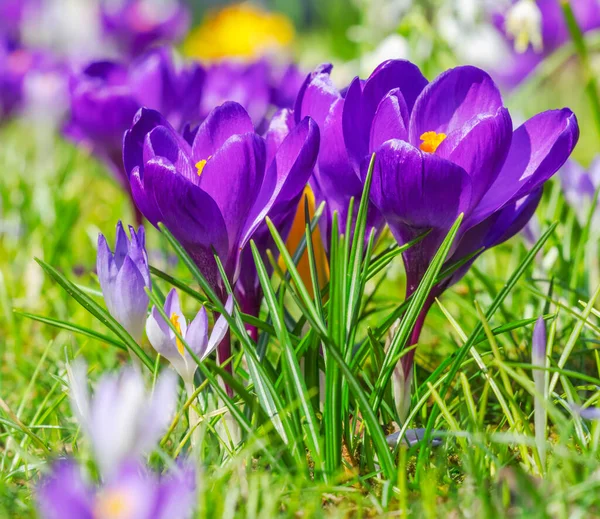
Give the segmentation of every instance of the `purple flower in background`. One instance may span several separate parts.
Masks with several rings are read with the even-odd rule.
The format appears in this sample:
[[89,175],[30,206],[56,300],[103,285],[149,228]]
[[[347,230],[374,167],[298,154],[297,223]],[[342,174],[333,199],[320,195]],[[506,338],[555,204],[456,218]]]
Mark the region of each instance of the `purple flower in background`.
[[228,101],[233,101],[243,106],[248,113],[254,125],[258,128],[264,121],[268,114],[271,100],[271,92],[270,77],[271,71],[269,63],[265,60],[249,63],[225,60],[211,65],[207,70],[205,85],[200,105],[200,113],[202,118],[206,117],[214,108]]
[[[372,152],[376,154],[371,199],[380,211],[397,241],[402,245],[429,230],[430,234],[404,254],[408,296],[414,292],[448,230],[461,212],[465,217],[448,262],[452,264],[483,248],[490,248],[506,240],[522,229],[535,210],[540,199],[543,185],[566,161],[577,142],[579,131],[575,115],[568,109],[546,111],[535,116],[513,131],[511,118],[494,83],[484,71],[468,66],[448,70],[429,84],[414,65],[406,61],[394,60],[381,64],[365,82],[356,78],[349,87],[337,117],[342,119],[343,137],[337,141],[344,144],[353,169],[365,177]],[[427,311],[434,298],[465,274],[473,260],[434,290],[414,331],[411,344],[416,344]],[[409,381],[414,351],[403,357],[405,380]],[[318,83],[313,90],[318,103],[330,90],[327,85],[318,88]]]
[[179,126],[188,121],[197,122],[199,118],[198,107],[205,75],[201,65],[193,64],[180,68],[175,65],[171,51],[165,47],[151,51],[133,62],[130,66],[108,61],[93,62],[71,77],[70,92],[71,116],[65,130],[66,134],[75,141],[90,147],[94,153],[106,163],[125,189],[129,190],[129,183],[123,168],[122,155],[122,138],[137,111],[143,106],[160,110],[174,125]]
[[60,460],[55,465],[49,475],[43,478],[37,490],[37,503],[40,516],[44,519],[190,519],[196,507],[196,472],[190,463],[179,464],[162,477],[133,462],[125,462],[119,468],[118,472],[98,486],[92,485],[84,476],[80,467],[72,460]]
[[[579,164],[573,160],[568,160],[559,172],[562,187],[567,202],[575,212],[578,221],[582,226],[586,224],[590,209],[592,203],[597,189],[600,188],[600,156],[597,156],[592,162],[587,171]],[[600,214],[596,211],[593,217],[593,229],[599,223]]]
[[122,51],[130,56],[137,56],[152,46],[158,43],[177,43],[186,33],[190,23],[190,13],[184,2],[177,0],[101,0],[101,14],[103,27],[106,34],[115,41]]
[[137,235],[133,227],[129,227],[131,237],[129,240],[120,221],[117,225],[117,232],[114,255],[104,236],[100,233],[98,239],[97,268],[98,277],[106,305],[110,313],[127,331],[138,343],[141,341],[147,316],[147,310],[149,298],[145,288],[151,288],[151,282],[147,254],[145,248],[145,233],[143,227],[139,227]]
[[[527,78],[544,59],[567,42],[570,38],[560,4],[560,0],[514,0],[511,7],[501,12],[494,12],[492,16],[493,22],[505,37],[513,49],[505,62],[503,68],[496,71],[495,77],[503,84],[509,87],[514,87]],[[586,32],[600,27],[600,2],[596,0],[569,0],[582,32]]]
[[20,40],[20,34],[21,26],[25,18],[32,13],[37,11],[40,7],[40,0],[2,0],[0,3],[0,37],[7,37],[10,41],[15,42]]
[[278,108],[282,108],[293,109],[298,94],[306,78],[306,74],[301,71],[296,64],[293,63],[282,69],[276,67],[272,67],[271,76],[271,104]]
[[213,110],[196,132],[187,136],[192,139],[189,143],[157,112],[142,108],[124,139],[124,161],[130,180],[134,199],[139,209],[152,224],[163,222],[185,248],[209,282],[224,300],[225,294],[214,257],[217,252],[230,282],[235,283],[240,274],[241,264],[240,258],[249,241],[264,222],[265,217],[292,208],[289,201],[298,199],[311,173],[319,149],[319,131],[317,125],[307,117],[290,131],[286,125],[277,126],[280,119],[276,119],[266,139],[257,134],[246,110],[240,104],[228,102]]
[[76,362],[68,371],[71,405],[74,413],[83,430],[90,441],[96,462],[103,477],[111,477],[126,460],[137,459],[152,451],[166,430],[175,411],[177,400],[177,376],[171,371],[163,372],[159,377],[152,393],[147,393],[141,373],[133,368],[126,368],[118,373],[103,375],[97,385],[93,398],[89,395],[86,364]]
[[[202,361],[216,349],[225,336],[228,330],[228,324],[226,318],[222,315],[217,319],[211,333],[209,335],[208,316],[206,310],[203,306],[189,325],[181,310],[178,293],[173,288],[167,296],[164,306],[164,310],[174,327],[179,332],[195,355]],[[146,324],[147,335],[150,343],[157,352],[168,360],[177,371],[188,387],[193,384],[193,378],[197,368],[197,364],[168,324],[154,306]],[[233,300],[230,295],[225,305],[228,314],[232,314]]]
[[[343,124],[347,90],[339,91],[334,85],[330,77],[332,66],[328,64],[323,64],[307,77],[298,94],[294,112],[297,120],[307,115],[315,119],[320,128],[322,145],[315,170],[310,182],[317,204],[326,201],[325,214],[321,221],[326,249],[330,241],[332,232],[345,232],[349,204],[351,197],[355,198],[355,215],[357,210],[364,186],[360,176],[359,166],[352,161],[357,150],[353,150],[354,140],[346,143]],[[367,216],[367,237],[371,228],[380,230],[383,225],[382,217],[371,203]],[[419,73],[415,76],[406,81],[415,81],[416,87],[426,81]],[[339,214],[338,229],[332,230],[332,220],[334,211]],[[351,130],[361,135],[369,131],[358,124]],[[396,82],[403,81],[402,76],[397,76]],[[385,72],[381,77],[385,79]]]
[[[19,113],[28,108],[28,103],[32,101],[31,96],[34,92],[27,88],[28,82],[34,76],[40,77],[41,75],[54,77],[60,84],[58,89],[53,89],[59,97],[52,100],[59,105],[62,98],[63,100],[66,78],[66,69],[47,53],[40,51],[32,51],[3,39],[0,43],[0,121]],[[41,109],[50,111],[50,109],[41,105]]]

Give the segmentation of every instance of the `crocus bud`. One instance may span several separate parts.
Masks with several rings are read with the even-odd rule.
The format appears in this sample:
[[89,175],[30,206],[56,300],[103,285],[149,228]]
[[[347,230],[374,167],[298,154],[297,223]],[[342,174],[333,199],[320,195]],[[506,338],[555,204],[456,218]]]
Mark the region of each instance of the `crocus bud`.
[[[226,318],[222,314],[217,320],[210,335],[208,327],[208,318],[206,310],[203,306],[193,320],[188,324],[181,310],[178,294],[175,289],[171,289],[165,301],[164,310],[174,327],[199,359],[203,360],[216,349],[227,333],[228,325]],[[146,325],[146,331],[149,341],[155,350],[169,361],[177,371],[187,386],[192,385],[194,374],[197,368],[197,364],[172,329],[159,312],[156,307],[153,307]],[[225,309],[228,314],[232,314],[233,300],[230,295],[225,305]]]
[[117,234],[114,255],[109,247],[104,236],[100,233],[98,240],[97,269],[99,281],[104,297],[106,305],[110,313],[128,332],[137,342],[141,341],[147,316],[147,310],[149,299],[145,287],[151,288],[151,282],[147,254],[145,248],[145,235],[143,227],[139,228],[137,235],[133,227],[129,227],[131,238],[129,240],[120,221],[117,225]]

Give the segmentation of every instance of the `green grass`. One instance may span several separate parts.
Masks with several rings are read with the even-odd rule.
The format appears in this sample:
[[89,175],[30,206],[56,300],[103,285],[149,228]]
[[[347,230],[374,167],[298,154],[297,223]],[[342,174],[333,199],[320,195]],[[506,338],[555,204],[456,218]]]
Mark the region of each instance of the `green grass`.
[[[599,467],[600,426],[572,415],[571,405],[597,405],[600,398],[600,323],[597,316],[598,260],[586,245],[596,237],[578,227],[555,182],[549,183],[538,216],[547,232],[534,251],[518,237],[482,256],[461,283],[446,292],[430,311],[417,351],[417,368],[408,427],[422,427],[444,439],[440,447],[387,448],[385,434],[399,428],[389,377],[430,286],[438,278],[445,250],[432,265],[419,291],[405,303],[402,263],[397,248],[387,249],[390,238],[363,246],[364,205],[360,205],[355,241],[338,235],[332,244],[331,279],[318,298],[311,297],[324,280],[302,280],[294,267],[294,251],[283,254],[285,273],[276,265],[272,280],[255,249],[261,284],[265,292],[258,345],[243,332],[246,316],[236,310],[229,321],[234,338],[234,397],[228,398],[216,379],[227,374],[210,360],[201,366],[205,388],[221,397],[220,405],[201,419],[199,517],[418,517],[588,517],[600,514]],[[69,406],[64,362],[80,355],[88,361],[92,383],[103,373],[130,362],[127,348],[137,348],[105,312],[94,271],[96,232],[101,231],[112,240],[117,219],[132,220],[126,197],[98,163],[62,141],[14,124],[0,129],[2,179],[0,186],[0,517],[35,517],[34,486],[54,458],[68,454],[92,464],[89,446],[80,433]],[[169,234],[148,229],[150,259],[153,266],[156,302],[174,285],[180,287],[185,311],[192,316],[201,301],[218,310],[221,304]],[[553,390],[544,404],[549,418],[542,448],[536,440],[531,354],[533,321],[544,314],[549,334],[548,382]],[[189,451],[184,397],[178,417],[150,462],[160,468],[161,457]],[[221,418],[232,413],[244,437],[239,449],[222,443],[215,431]],[[156,355],[146,342],[135,354],[144,358],[150,379]],[[321,372],[328,395],[320,406],[316,385]],[[311,255],[315,246],[307,224],[307,249]],[[388,331],[398,316],[401,321],[394,338]]]

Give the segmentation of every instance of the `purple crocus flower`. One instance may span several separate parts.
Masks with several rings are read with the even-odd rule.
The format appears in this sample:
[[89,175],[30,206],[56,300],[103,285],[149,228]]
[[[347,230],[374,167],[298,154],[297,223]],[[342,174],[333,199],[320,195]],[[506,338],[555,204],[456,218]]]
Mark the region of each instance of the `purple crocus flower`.
[[171,50],[160,48],[149,52],[133,62],[130,66],[110,61],[99,61],[91,63],[72,76],[70,87],[71,117],[65,130],[70,138],[91,148],[94,153],[106,163],[119,181],[129,192],[129,183],[123,168],[122,157],[122,138],[137,111],[143,106],[160,110],[177,127],[190,120],[196,123],[199,119],[198,109],[205,73],[201,66],[193,63],[181,68],[176,67]]
[[185,35],[190,23],[190,12],[183,2],[176,0],[101,0],[101,14],[104,31],[110,38],[114,40],[124,53],[130,56],[137,56],[152,46],[158,43],[176,43]]
[[[568,42],[570,38],[559,0],[513,0],[511,7],[501,12],[495,12],[492,16],[493,22],[514,49],[504,62],[503,68],[496,71],[495,77],[503,84],[509,87],[515,87],[530,75],[543,60],[563,45]],[[581,30],[586,32],[600,27],[600,2],[596,0],[569,0]]]
[[298,94],[306,78],[306,74],[302,72],[296,64],[292,63],[286,67],[282,68],[273,67],[271,73],[271,104],[278,108],[282,108],[293,109]]
[[264,121],[268,114],[271,98],[271,92],[270,77],[271,71],[269,63],[265,60],[248,63],[230,60],[224,60],[210,66],[207,70],[206,80],[200,105],[200,114],[202,118],[206,117],[213,109],[227,101],[233,101],[242,105],[248,113],[254,125],[258,128]]
[[37,490],[37,502],[40,515],[43,519],[186,519],[191,518],[196,507],[196,474],[191,464],[180,464],[160,478],[149,470],[131,461],[123,463],[115,474],[98,486],[92,485],[84,476],[80,467],[72,460],[61,460],[55,464],[51,473],[42,480]]
[[[567,202],[575,212],[580,225],[585,225],[589,214],[590,207],[595,195],[596,190],[600,187],[600,156],[597,156],[592,162],[587,170],[574,160],[568,160],[559,172],[562,188]],[[593,218],[593,228],[600,223],[600,214],[595,212]]]
[[139,459],[154,449],[159,439],[166,430],[175,411],[177,400],[177,376],[171,371],[164,371],[159,377],[152,393],[146,391],[144,381],[138,369],[126,368],[119,373],[103,375],[97,385],[93,398],[89,395],[87,376],[87,368],[84,363],[78,362],[68,368],[69,385],[72,409],[83,430],[90,441],[96,462],[103,477],[111,477],[127,459]]
[[[206,310],[203,306],[189,325],[181,310],[178,293],[173,288],[167,296],[164,306],[164,310],[171,322],[181,335],[190,348],[200,360],[204,360],[214,351],[224,338],[228,330],[228,324],[226,318],[222,315],[217,319],[211,333],[209,335],[208,316]],[[146,324],[147,335],[150,343],[157,352],[168,360],[177,371],[188,388],[193,385],[193,378],[197,368],[197,364],[179,339],[154,306]],[[230,295],[225,305],[226,313],[231,314],[233,307],[233,300]]]
[[[492,79],[482,70],[469,66],[448,70],[429,84],[412,62],[392,60],[381,64],[365,82],[357,78],[350,85],[344,98],[336,98],[341,108],[330,110],[328,118],[336,117],[342,121],[342,135],[337,125],[325,120],[324,142],[327,138],[327,127],[338,128],[337,144],[345,148],[353,170],[365,178],[371,154],[376,153],[371,199],[380,211],[397,241],[403,244],[430,230],[428,236],[404,254],[408,296],[414,292],[448,230],[460,213],[465,213],[464,221],[449,260],[451,264],[482,248],[489,248],[506,240],[522,229],[535,210],[540,199],[543,185],[566,161],[577,142],[579,131],[575,115],[568,109],[548,111],[534,116],[513,132],[511,118]],[[298,102],[321,106],[324,100],[337,94],[322,79],[328,68],[321,67],[315,74],[319,79],[310,81]],[[427,311],[436,296],[466,273],[472,261],[434,290],[413,333],[411,344],[416,344]],[[405,380],[409,384],[414,351],[403,357]]]
[[264,222],[266,215],[275,217],[294,208],[311,173],[319,149],[319,129],[309,117],[303,120],[291,130],[280,118],[289,121],[289,116],[276,117],[264,139],[256,133],[250,117],[241,105],[230,101],[213,110],[187,142],[158,112],[142,108],[124,139],[124,161],[130,180],[134,199],[139,209],[152,224],[163,222],[186,249],[209,282],[224,300],[225,293],[213,255],[218,254],[232,284],[237,281],[242,267],[241,256],[249,241]]
[[35,75],[39,77],[42,75],[55,77],[61,84],[59,89],[54,91],[61,97],[55,101],[60,106],[60,98],[64,98],[62,90],[64,86],[66,72],[65,68],[46,52],[31,50],[10,42],[7,38],[0,38],[0,121],[24,111],[31,100],[31,91],[27,87],[28,81]]
[[[325,216],[320,220],[326,249],[330,243],[332,232],[345,232],[350,199],[355,198],[355,216],[364,186],[361,180],[359,168],[353,159],[355,152],[352,148],[354,141],[345,144],[344,123],[343,114],[345,110],[347,89],[340,91],[335,87],[330,77],[332,66],[324,63],[308,75],[298,94],[294,111],[296,120],[308,115],[315,119],[320,128],[322,145],[315,170],[310,182],[317,204],[326,201]],[[379,231],[383,225],[382,217],[371,203],[367,215],[367,237],[372,227]],[[426,81],[419,72],[406,79],[407,83],[414,82],[416,89]],[[332,221],[334,212],[339,213],[338,229],[332,230]],[[366,129],[358,125],[348,131],[363,135]],[[380,77],[386,79],[385,71]],[[399,76],[396,82],[404,80]]]
[[110,313],[127,331],[138,343],[141,341],[147,316],[147,310],[149,299],[145,289],[151,287],[151,282],[147,254],[145,248],[145,233],[143,227],[139,227],[137,235],[133,227],[129,227],[131,238],[128,239],[121,221],[117,225],[117,232],[114,255],[104,236],[100,233],[98,239],[97,268],[98,277],[107,307]]

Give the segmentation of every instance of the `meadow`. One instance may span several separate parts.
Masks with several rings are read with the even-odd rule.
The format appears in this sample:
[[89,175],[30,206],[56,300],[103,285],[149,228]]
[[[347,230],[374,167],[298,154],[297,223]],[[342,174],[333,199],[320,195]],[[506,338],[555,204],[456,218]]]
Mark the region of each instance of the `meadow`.
[[[228,62],[239,51],[225,15],[204,23],[196,6],[187,23],[209,29],[156,40],[179,45],[174,66],[170,53],[120,57],[129,79],[82,78],[81,59],[68,73],[64,111],[52,120],[43,107],[59,100],[44,98],[1,113],[0,143],[0,517],[120,519],[140,518],[235,517],[528,517],[553,518],[600,517],[600,300],[597,149],[600,136],[600,94],[597,86],[600,6],[593,0],[507,2],[518,29],[499,31],[512,59],[530,58],[527,76],[505,82],[507,56],[485,67],[438,27],[462,22],[465,40],[478,26],[495,27],[485,9],[467,22],[468,2],[409,2],[391,27],[370,27],[387,3],[356,2],[345,14],[341,4],[271,3],[274,20],[252,11],[230,22],[242,32],[260,26],[277,52]],[[297,55],[300,71],[291,93],[277,83],[283,101],[264,100],[262,67],[283,51]],[[387,34],[403,39],[406,54],[370,59]],[[131,112],[129,89],[147,95]],[[382,34],[355,42],[356,27]],[[206,55],[194,55],[193,48],[214,45]],[[165,99],[151,107],[155,87]],[[126,229],[143,224],[145,237]],[[202,99],[194,97],[196,79],[202,86]],[[222,88],[237,81],[238,93]],[[546,41],[543,57],[535,38]]]

